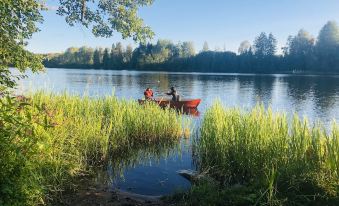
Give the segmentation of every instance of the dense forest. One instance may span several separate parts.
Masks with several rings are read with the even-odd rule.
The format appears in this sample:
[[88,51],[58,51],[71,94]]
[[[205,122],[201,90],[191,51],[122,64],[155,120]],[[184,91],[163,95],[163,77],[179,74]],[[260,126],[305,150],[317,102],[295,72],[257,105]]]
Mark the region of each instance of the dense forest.
[[243,41],[240,45],[237,53],[229,51],[211,51],[205,41],[202,50],[196,53],[193,42],[184,42],[175,44],[169,40],[158,40],[156,44],[148,43],[139,45],[135,50],[129,44],[126,48],[119,42],[115,44],[110,48],[97,48],[95,49],[86,47],[76,48],[68,48],[64,53],[58,54],[44,54],[44,63],[45,67],[108,69],[119,70],[123,69],[144,70],[181,71],[212,72],[233,72],[262,73],[291,72],[296,73],[300,72],[325,73],[339,73],[339,27],[337,23],[333,21],[329,21],[320,31],[317,38],[312,37],[308,32],[302,29],[294,36],[289,36],[286,44],[282,49],[282,53],[278,55],[277,41],[272,33],[268,34],[263,32],[257,36],[252,44],[248,41]]

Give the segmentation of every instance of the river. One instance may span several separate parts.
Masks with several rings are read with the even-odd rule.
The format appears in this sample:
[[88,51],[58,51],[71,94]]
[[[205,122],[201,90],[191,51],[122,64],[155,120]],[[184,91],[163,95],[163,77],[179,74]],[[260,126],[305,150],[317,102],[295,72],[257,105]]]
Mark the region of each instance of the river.
[[[301,116],[307,116],[312,123],[320,119],[328,129],[333,120],[339,121],[339,75],[298,75],[276,74],[265,75],[243,74],[186,73],[163,72],[120,71],[98,70],[68,69],[56,69],[48,68],[45,73],[35,74],[28,73],[28,78],[20,81],[17,92],[24,93],[30,91],[43,90],[57,92],[66,92],[95,97],[114,94],[119,98],[136,100],[143,97],[143,91],[148,87],[152,88],[156,95],[162,96],[171,86],[175,86],[182,98],[201,98],[202,102],[199,108],[200,116],[192,117],[194,122],[199,122],[207,108],[212,105],[214,101],[219,101],[226,106],[231,107],[237,106],[248,110],[258,103],[262,103],[267,107],[271,107],[273,111],[284,112],[290,117],[295,113]],[[186,189],[190,187],[190,183],[175,172],[181,169],[193,169],[190,141],[183,141],[180,155],[175,153],[165,158],[143,161],[124,171],[123,178],[116,178],[112,186],[137,193],[148,195],[160,195],[169,194],[180,189]]]

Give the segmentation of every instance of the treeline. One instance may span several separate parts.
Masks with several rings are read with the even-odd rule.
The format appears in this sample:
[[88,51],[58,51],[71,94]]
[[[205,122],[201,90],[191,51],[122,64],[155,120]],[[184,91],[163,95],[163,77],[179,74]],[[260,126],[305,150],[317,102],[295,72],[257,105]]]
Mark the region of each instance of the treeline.
[[48,54],[44,55],[44,66],[49,67],[77,68],[111,69],[118,70],[122,69],[145,70],[186,71],[207,72],[239,72],[262,73],[289,72],[308,72],[331,73],[339,73],[339,28],[336,22],[330,20],[321,30],[317,38],[312,37],[307,31],[301,30],[294,36],[289,36],[286,45],[282,49],[282,54],[277,55],[277,41],[273,34],[262,33],[256,37],[252,45],[249,41],[243,41],[240,45],[237,53],[226,51],[211,51],[208,46],[207,42],[205,42],[201,51],[196,53],[193,42],[174,43],[168,40],[158,40],[156,44],[149,43],[140,45],[134,49],[130,46],[124,47],[121,43],[113,44],[111,48],[104,49],[100,48],[94,49],[86,47],[76,48],[70,48],[61,54]]

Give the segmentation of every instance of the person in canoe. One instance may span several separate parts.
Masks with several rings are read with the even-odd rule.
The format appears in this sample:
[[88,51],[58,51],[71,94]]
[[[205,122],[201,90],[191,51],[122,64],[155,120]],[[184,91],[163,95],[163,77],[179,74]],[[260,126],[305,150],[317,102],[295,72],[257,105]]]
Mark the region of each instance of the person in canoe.
[[148,88],[144,91],[144,93],[145,99],[148,100],[152,100],[153,98],[153,93],[152,89]]
[[173,87],[171,87],[169,92],[165,93],[167,95],[171,95],[172,97],[172,101],[180,101],[180,97],[177,92],[175,88]]

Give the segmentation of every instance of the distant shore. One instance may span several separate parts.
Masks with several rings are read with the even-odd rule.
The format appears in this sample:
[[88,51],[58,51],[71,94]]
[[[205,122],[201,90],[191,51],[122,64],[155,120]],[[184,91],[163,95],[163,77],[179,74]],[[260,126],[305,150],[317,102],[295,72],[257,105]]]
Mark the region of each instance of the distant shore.
[[327,72],[307,71],[303,71],[293,72],[289,71],[269,72],[252,72],[254,73],[248,72],[240,72],[242,71],[236,72],[212,72],[206,71],[186,70],[182,71],[178,70],[173,70],[169,71],[161,68],[157,69],[140,69],[136,68],[132,69],[102,69],[104,68],[97,69],[90,67],[85,67],[87,66],[81,67],[66,67],[68,66],[60,67],[49,67],[45,66],[45,68],[50,69],[67,69],[88,70],[109,71],[128,71],[149,72],[161,72],[178,73],[182,73],[203,74],[224,74],[228,75],[232,74],[249,75],[301,75],[339,75],[339,73],[335,72]]

